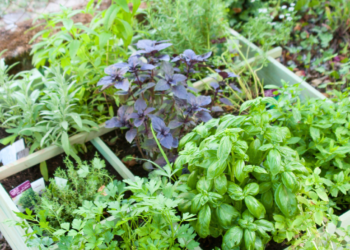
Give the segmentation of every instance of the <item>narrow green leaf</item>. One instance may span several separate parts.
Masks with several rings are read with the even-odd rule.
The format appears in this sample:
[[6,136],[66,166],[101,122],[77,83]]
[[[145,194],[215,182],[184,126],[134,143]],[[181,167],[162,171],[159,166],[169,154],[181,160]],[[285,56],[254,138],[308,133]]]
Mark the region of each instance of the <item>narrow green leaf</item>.
[[210,231],[209,227],[210,227],[211,214],[211,210],[209,206],[209,205],[206,204],[200,211],[198,215],[197,223],[196,227],[198,235],[202,238],[204,238],[210,235]]
[[220,141],[219,147],[217,153],[217,158],[221,161],[223,162],[226,161],[226,160],[230,154],[231,153],[232,143],[230,139],[230,136],[224,136]]
[[272,175],[276,175],[280,172],[281,168],[281,156],[277,149],[273,149],[269,151],[266,161],[266,164],[270,171]]
[[45,181],[49,181],[49,175],[47,166],[46,161],[44,161],[40,163],[40,171],[42,175],[45,180]]
[[67,132],[62,132],[61,138],[61,142],[63,150],[64,150],[67,155],[70,155],[70,145],[69,138]]
[[68,31],[70,31],[74,23],[72,19],[64,19],[62,22],[64,26],[67,30]]

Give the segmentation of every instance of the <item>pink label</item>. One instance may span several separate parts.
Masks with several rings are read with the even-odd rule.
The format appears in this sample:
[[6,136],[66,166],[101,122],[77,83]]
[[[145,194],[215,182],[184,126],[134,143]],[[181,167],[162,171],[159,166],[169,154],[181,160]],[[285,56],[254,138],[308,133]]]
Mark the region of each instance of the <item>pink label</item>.
[[14,198],[28,189],[31,188],[31,184],[30,181],[26,180],[28,181],[26,181],[10,191],[9,193],[12,199],[13,198]]

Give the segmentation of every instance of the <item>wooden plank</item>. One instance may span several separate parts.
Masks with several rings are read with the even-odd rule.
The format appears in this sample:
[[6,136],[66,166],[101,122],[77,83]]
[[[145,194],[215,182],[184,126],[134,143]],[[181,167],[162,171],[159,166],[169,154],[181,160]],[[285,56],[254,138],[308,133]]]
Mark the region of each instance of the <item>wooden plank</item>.
[[[36,152],[5,166],[0,167],[0,180],[8,177],[40,163],[51,158],[64,152],[63,148],[53,145]],[[89,133],[86,132],[80,133],[69,138],[71,144],[81,144],[91,140],[96,137],[101,136],[115,129],[104,128],[105,124],[101,124],[98,131],[94,131]]]
[[17,207],[1,184],[0,185],[0,231],[4,236],[6,240],[13,250],[34,250],[37,248],[28,247],[26,246],[25,239],[24,234],[25,236],[25,230],[18,226],[9,226],[4,223],[4,219],[10,219],[18,221],[23,221],[15,215],[14,211],[19,212]]
[[[260,79],[263,79],[263,83],[267,85],[273,84],[274,85],[281,86],[281,80],[285,81],[291,85],[298,83],[300,83],[300,87],[302,88],[302,98],[306,99],[307,98],[312,98],[327,99],[324,95],[314,88],[276,60],[270,56],[267,57],[268,61],[269,61],[268,66],[257,72]],[[254,44],[234,30],[230,29],[230,33],[236,37],[244,44],[260,54],[263,54],[263,51]]]
[[90,141],[92,142],[92,143],[96,148],[104,157],[115,169],[124,179],[130,179],[134,180],[134,176],[131,172],[120,160],[110,148],[98,137],[97,137]]

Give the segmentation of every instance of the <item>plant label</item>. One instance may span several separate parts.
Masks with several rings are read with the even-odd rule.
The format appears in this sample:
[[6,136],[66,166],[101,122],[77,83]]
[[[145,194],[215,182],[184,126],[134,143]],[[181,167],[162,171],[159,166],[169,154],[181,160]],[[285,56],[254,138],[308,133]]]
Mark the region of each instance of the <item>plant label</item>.
[[26,181],[10,191],[9,193],[12,199],[17,206],[20,211],[24,212],[26,208],[31,208],[36,201],[35,193],[34,192],[31,186],[30,180],[29,182],[28,180]]
[[68,180],[63,178],[57,177],[55,177],[55,181],[58,187],[62,189],[63,188],[67,185]]
[[45,183],[44,178],[41,178],[31,183],[31,188],[32,186],[33,191],[41,196],[41,195],[45,189]]
[[[0,158],[4,166],[5,165],[6,165],[16,161],[18,158],[19,160],[17,153],[21,152],[21,151],[25,150],[25,147],[23,138],[6,147],[0,151]],[[28,152],[29,154],[29,151]]]

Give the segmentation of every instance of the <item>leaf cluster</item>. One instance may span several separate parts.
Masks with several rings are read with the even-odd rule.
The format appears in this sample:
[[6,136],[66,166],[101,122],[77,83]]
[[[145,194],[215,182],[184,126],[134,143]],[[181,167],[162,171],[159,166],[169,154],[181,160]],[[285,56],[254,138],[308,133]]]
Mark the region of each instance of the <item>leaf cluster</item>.
[[[206,62],[212,53],[210,52],[198,56],[193,50],[186,50],[181,54],[171,59],[169,55],[164,54],[160,52],[173,44],[163,41],[139,40],[136,46],[139,50],[134,55],[130,56],[127,62],[120,62],[107,67],[104,72],[109,76],[102,77],[97,85],[103,90],[113,87],[119,90],[116,94],[122,96],[126,103],[118,109],[117,116],[106,122],[106,127],[111,128],[115,127],[129,130],[125,134],[127,141],[131,142],[135,141],[142,155],[141,148],[147,151],[148,157],[152,158],[157,150],[157,145],[154,140],[151,130],[152,126],[161,145],[170,151],[168,156],[172,158],[173,148],[177,148],[179,139],[191,128],[200,122],[208,122],[212,117],[208,106],[213,106],[211,97],[198,94],[196,89],[192,87],[191,76],[196,73],[198,68],[207,67]],[[220,72],[222,80],[218,82],[225,85],[228,80],[237,77],[234,73]],[[218,94],[220,87],[217,82],[215,89],[214,101],[228,102],[232,105],[227,98],[218,98],[224,94]]]
[[155,1],[146,1],[147,5],[146,14],[146,20],[140,28],[140,35],[145,38],[153,40],[169,40],[173,42],[174,46],[168,49],[172,53],[178,54],[183,52],[186,48],[192,48],[196,53],[201,54],[213,50],[213,46],[212,41],[223,37],[228,26],[226,19],[225,6],[222,1],[210,0],[205,1],[197,0],[157,0]]
[[[180,201],[177,197],[181,190],[185,190],[185,186],[178,181],[172,184],[167,177],[160,177],[162,170],[158,173],[153,171],[153,176],[148,179],[135,178],[135,180],[114,181],[109,183],[103,190],[103,196],[99,196],[92,200],[86,200],[74,211],[75,217],[70,221],[61,223],[59,228],[52,229],[50,223],[47,222],[47,214],[46,210],[41,210],[35,215],[28,209],[26,214],[17,213],[19,217],[27,220],[34,229],[33,233],[28,233],[27,238],[28,246],[37,247],[42,250],[47,249],[53,243],[58,243],[59,249],[155,249],[193,249],[199,245],[194,239],[196,235],[194,230],[188,222],[194,220],[193,216],[188,213],[179,216],[176,209]],[[15,223],[23,228],[28,229],[28,223]],[[128,193],[132,193],[128,199],[123,197]],[[37,238],[35,234],[42,236]]]
[[69,143],[68,136],[81,132],[89,132],[97,129],[98,125],[92,119],[90,109],[96,105],[89,106],[80,102],[82,93],[82,86],[76,83],[75,79],[68,76],[57,67],[48,68],[43,76],[37,69],[21,72],[15,76],[4,81],[0,89],[3,94],[0,98],[0,104],[2,108],[1,126],[11,135],[1,140],[1,143],[5,145],[14,142],[18,136],[25,139],[26,145],[30,146],[30,152],[49,146],[53,144],[63,147],[66,153],[74,156],[76,153]]
[[61,224],[73,221],[73,219],[78,219],[82,217],[73,213],[79,207],[86,201],[93,201],[99,194],[99,189],[111,181],[108,172],[105,168],[105,162],[97,157],[91,161],[90,165],[85,162],[77,167],[67,158],[65,162],[67,169],[65,170],[58,168],[55,173],[55,177],[63,178],[67,180],[67,184],[63,186],[54,179],[50,179],[50,183],[36,203],[34,209],[35,214],[39,214],[45,211],[46,218],[49,223],[51,228],[59,229]]
[[303,102],[299,99],[297,90],[292,98],[287,94],[289,88],[285,83],[284,87],[280,88],[276,91],[281,93],[278,104],[270,111],[276,123],[286,126],[290,129],[292,136],[289,143],[292,148],[294,148],[305,161],[307,167],[313,170],[314,175],[307,180],[307,185],[314,186],[320,188],[325,187],[327,191],[323,199],[328,200],[327,196],[332,196],[334,202],[340,206],[344,206],[348,207],[350,201],[348,197],[350,187],[349,183],[350,179],[350,164],[349,160],[350,148],[349,118],[350,118],[349,100],[346,93],[335,92],[337,97],[338,102],[334,103],[328,100],[311,99],[307,101]]
[[[188,133],[179,143],[180,155],[175,163],[175,168],[187,167],[191,173],[181,177],[190,189],[179,196],[184,200],[179,206],[180,211],[197,214],[198,218],[193,224],[200,237],[206,237],[210,235],[216,237],[223,236],[223,249],[233,249],[240,246],[249,249],[263,249],[267,242],[274,236],[274,240],[280,242],[286,239],[290,240],[307,226],[315,222],[310,211],[303,213],[304,205],[299,199],[304,199],[306,203],[310,202],[303,189],[305,178],[309,175],[308,171],[300,160],[296,151],[290,148],[287,143],[291,136],[289,129],[285,127],[271,125],[272,118],[265,108],[266,104],[278,104],[275,99],[267,97],[248,101],[242,104],[241,111],[251,108],[249,114],[240,116],[226,115],[218,119],[213,119],[205,124],[197,126],[192,133]],[[280,226],[275,225],[281,219]],[[301,226],[299,222],[306,222]],[[306,210],[310,209],[306,206]]]

